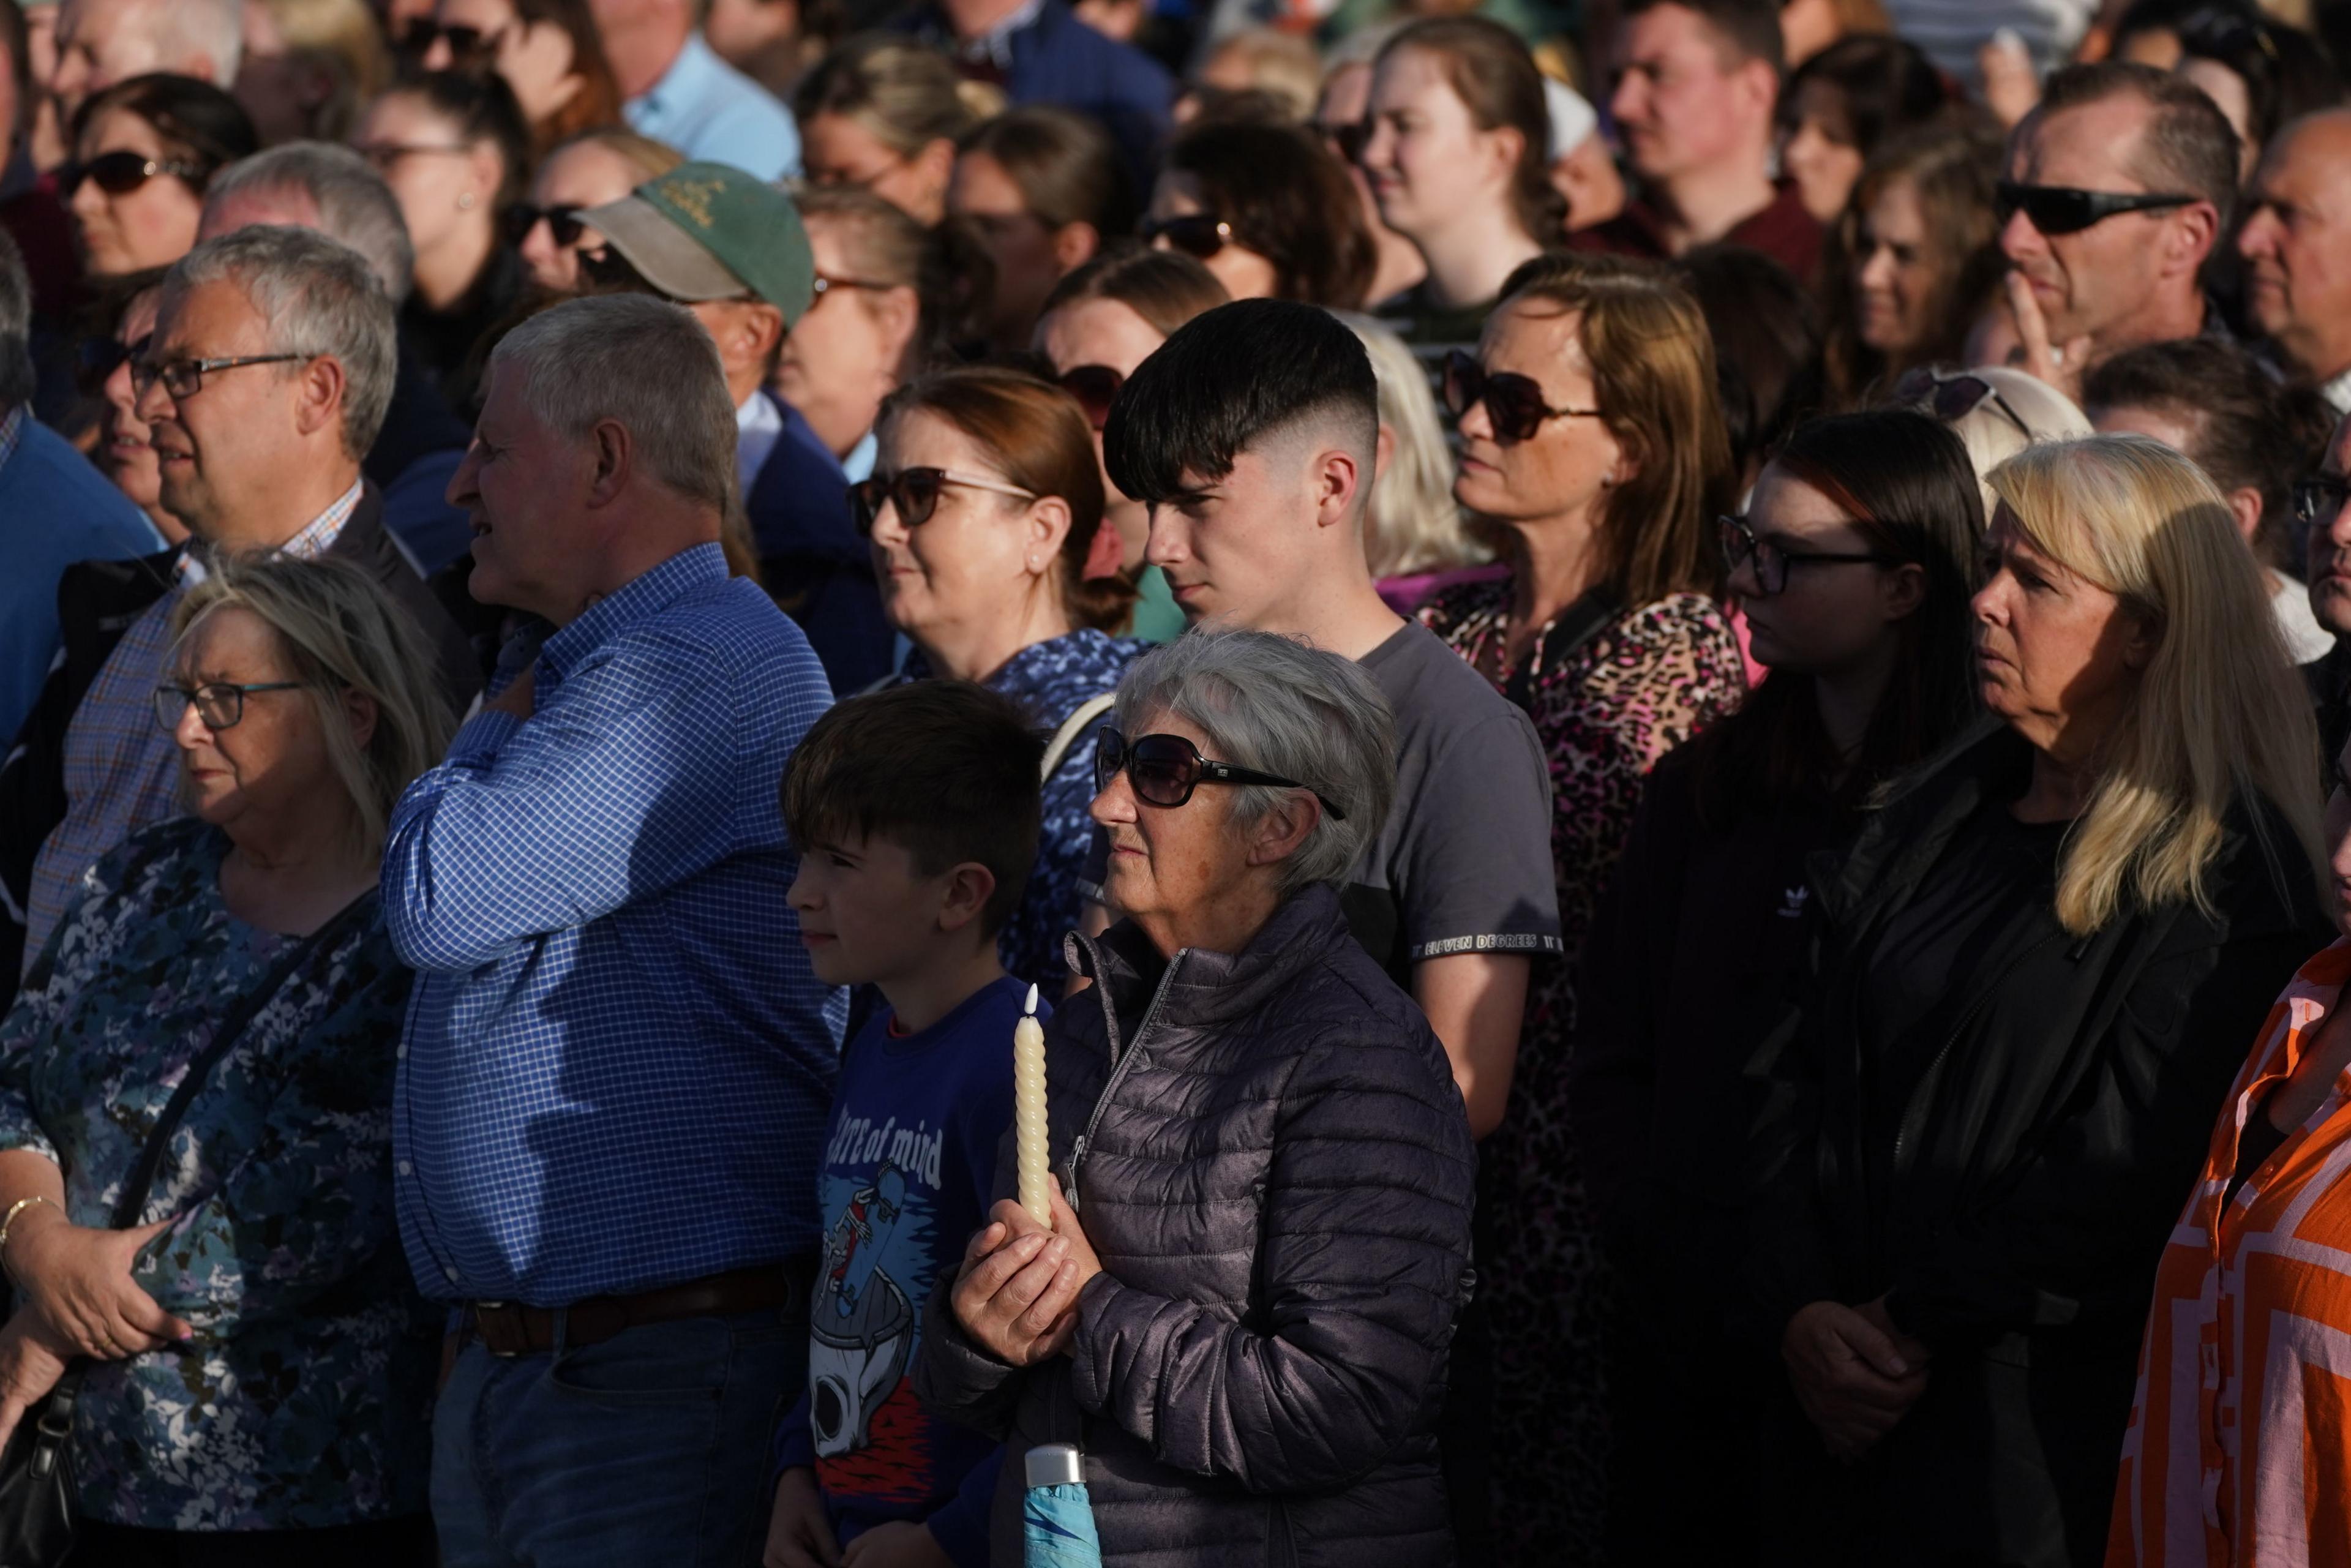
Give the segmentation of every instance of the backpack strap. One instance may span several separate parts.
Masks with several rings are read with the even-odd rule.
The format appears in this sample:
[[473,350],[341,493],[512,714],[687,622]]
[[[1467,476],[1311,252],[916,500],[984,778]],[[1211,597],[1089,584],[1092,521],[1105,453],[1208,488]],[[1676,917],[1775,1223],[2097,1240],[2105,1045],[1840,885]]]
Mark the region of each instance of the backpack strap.
[[1080,737],[1114,705],[1114,694],[1103,694],[1081,704],[1057,729],[1047,744],[1040,768],[1040,781],[1050,780]]

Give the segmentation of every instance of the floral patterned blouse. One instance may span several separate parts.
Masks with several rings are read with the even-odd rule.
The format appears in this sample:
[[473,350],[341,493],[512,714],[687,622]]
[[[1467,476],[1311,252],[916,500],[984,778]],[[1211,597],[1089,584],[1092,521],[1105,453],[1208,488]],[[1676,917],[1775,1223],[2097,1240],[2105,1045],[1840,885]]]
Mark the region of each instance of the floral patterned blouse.
[[[1000,957],[1007,972],[1057,998],[1067,979],[1061,938],[1079,923],[1081,873],[1095,829],[1087,809],[1094,795],[1093,772],[1096,736],[1112,719],[1107,712],[1071,747],[1044,786],[1039,855],[1021,901],[999,938]],[[1087,700],[1113,692],[1125,669],[1148,648],[1144,643],[1082,629],[1021,649],[984,684],[1024,706],[1047,739]],[[904,679],[925,678],[932,672],[918,650],[904,662]]]
[[[394,1232],[391,1128],[395,1054],[412,977],[395,959],[378,911],[371,908],[284,986],[212,1072],[173,1138],[144,1210],[144,1220],[175,1219],[138,1255],[134,1281],[195,1330],[188,1346],[89,1365],[77,1415],[76,1460],[84,1515],[118,1525],[184,1531],[313,1529],[413,1513],[425,1509],[438,1320],[414,1291]],[[230,915],[218,892],[225,835],[191,818],[140,831],[86,874],[78,900],[50,938],[0,1029],[0,1148],[34,1150],[61,1166],[70,1220],[102,1228],[158,1116],[235,1000],[260,983],[297,939],[263,932]]]
[[1609,1410],[1602,1339],[1611,1287],[1599,1253],[1599,1230],[1571,1144],[1567,1043],[1573,1032],[1579,958],[1598,898],[1628,836],[1648,772],[1664,754],[1739,704],[1745,692],[1744,664],[1726,612],[1713,599],[1684,592],[1609,616],[1580,645],[1562,649],[1560,631],[1583,606],[1564,610],[1513,668],[1506,658],[1511,585],[1509,578],[1445,589],[1420,609],[1418,619],[1529,711],[1549,764],[1553,794],[1552,850],[1564,958],[1535,967],[1505,1121],[1480,1146],[1481,1212],[1489,1251],[1479,1262],[1480,1293],[1492,1304],[1496,1394],[1492,1443],[1503,1563],[1601,1562]]

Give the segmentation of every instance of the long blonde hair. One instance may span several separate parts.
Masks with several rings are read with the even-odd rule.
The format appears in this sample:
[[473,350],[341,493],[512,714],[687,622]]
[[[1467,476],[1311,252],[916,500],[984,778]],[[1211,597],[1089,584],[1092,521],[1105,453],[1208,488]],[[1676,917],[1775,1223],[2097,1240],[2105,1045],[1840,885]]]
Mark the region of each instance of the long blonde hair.
[[[332,559],[309,561],[271,552],[214,559],[204,580],[189,590],[173,615],[173,657],[202,620],[216,611],[234,607],[252,613],[275,632],[290,678],[305,687],[336,774],[354,803],[359,849],[368,858],[380,854],[392,809],[409,782],[440,761],[455,731],[455,721],[436,685],[433,652],[413,619],[381,586],[356,567]],[[346,692],[364,693],[378,708],[373,732],[363,748],[354,740],[342,706]]]
[[1474,538],[1452,494],[1454,455],[1447,446],[1426,372],[1399,335],[1370,318],[1353,311],[1332,311],[1364,343],[1378,381],[1379,422],[1394,437],[1388,466],[1373,488],[1366,513],[1365,550],[1374,579],[1451,570],[1490,559],[1492,551]]
[[2183,900],[2210,913],[2207,873],[2219,852],[2231,803],[2241,800],[2255,833],[2266,840],[2263,800],[2285,819],[2313,871],[2325,864],[2314,794],[2318,740],[2305,695],[2272,613],[2259,569],[2217,489],[2192,462],[2159,443],[2139,435],[2100,435],[2028,446],[1988,475],[1989,482],[2033,549],[2107,591],[2153,632],[2156,649],[2107,754],[2088,809],[2069,836],[2057,889],[2057,914],[2066,931],[2082,936],[2106,925],[2129,892],[2146,907]]

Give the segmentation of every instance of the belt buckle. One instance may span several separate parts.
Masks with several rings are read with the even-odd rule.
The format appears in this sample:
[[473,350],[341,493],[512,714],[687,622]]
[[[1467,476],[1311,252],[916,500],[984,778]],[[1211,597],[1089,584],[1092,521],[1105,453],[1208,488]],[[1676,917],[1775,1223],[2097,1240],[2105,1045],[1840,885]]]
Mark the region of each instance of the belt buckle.
[[497,1359],[515,1359],[525,1354],[520,1344],[528,1338],[519,1322],[502,1315],[497,1321],[512,1331],[504,1336],[490,1332],[485,1318],[486,1313],[507,1314],[511,1309],[511,1304],[502,1301],[485,1301],[472,1303],[471,1313],[476,1336],[488,1353]]

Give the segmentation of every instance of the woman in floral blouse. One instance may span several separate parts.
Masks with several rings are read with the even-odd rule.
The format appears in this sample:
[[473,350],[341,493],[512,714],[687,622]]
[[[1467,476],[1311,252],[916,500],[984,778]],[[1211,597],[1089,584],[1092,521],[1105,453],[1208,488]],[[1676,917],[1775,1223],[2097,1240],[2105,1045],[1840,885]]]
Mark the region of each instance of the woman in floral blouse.
[[937,676],[978,682],[1021,703],[1042,735],[1063,741],[1058,758],[1049,751],[1039,857],[1021,903],[999,939],[1003,964],[1009,973],[1058,993],[1066,980],[1061,941],[1080,919],[1079,874],[1092,840],[1092,757],[1108,703],[1064,735],[1087,704],[1106,698],[1144,645],[1108,634],[1127,622],[1136,591],[1120,572],[1119,538],[1103,522],[1104,496],[1090,426],[1074,397],[1059,388],[1012,371],[979,368],[950,371],[900,390],[883,405],[875,474],[852,490],[856,517],[872,542],[885,616],[916,645],[903,672],[908,679]]
[[1462,436],[1457,500],[1508,528],[1514,546],[1508,578],[1444,590],[1420,611],[1421,619],[1531,715],[1549,758],[1554,800],[1552,843],[1564,959],[1536,972],[1506,1119],[1481,1148],[1479,1292],[1491,1306],[1495,1366],[1494,1473],[1498,1524],[1508,1563],[1603,1562],[1609,1412],[1603,1334],[1611,1300],[1593,1215],[1572,1142],[1567,1098],[1578,958],[1595,902],[1628,832],[1649,770],[1663,754],[1738,704],[1745,687],[1739,646],[1717,598],[1713,520],[1729,508],[1729,451],[1716,402],[1713,348],[1697,306],[1677,283],[1640,265],[1600,257],[1543,257],[1521,267],[1508,282],[1476,352],[1449,359],[1445,387]]
[[[380,589],[355,570],[277,558],[217,565],[179,608],[180,640],[158,677],[156,716],[181,747],[183,797],[193,815],[138,832],[86,874],[81,900],[37,959],[0,1037],[0,1257],[22,1304],[0,1333],[0,1435],[14,1428],[78,1357],[92,1357],[74,1416],[81,1522],[76,1565],[217,1561],[228,1531],[239,1563],[430,1563],[427,1426],[437,1333],[401,1256],[393,1223],[391,1113],[396,1048],[411,978],[393,957],[375,901],[385,817],[402,787],[438,757],[451,731],[420,634]],[[163,1108],[225,1019],[262,1003],[193,1097],[133,1229],[108,1229],[112,1209]]]

